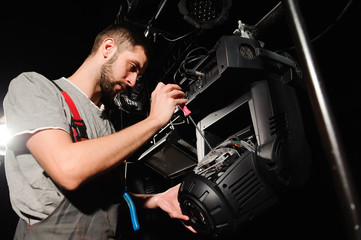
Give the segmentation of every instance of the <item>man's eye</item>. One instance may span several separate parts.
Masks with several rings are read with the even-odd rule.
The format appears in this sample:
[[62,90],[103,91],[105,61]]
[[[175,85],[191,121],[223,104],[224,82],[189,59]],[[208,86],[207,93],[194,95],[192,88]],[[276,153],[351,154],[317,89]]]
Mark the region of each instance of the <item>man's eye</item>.
[[130,71],[132,72],[136,72],[137,70],[136,66],[133,64],[131,64],[130,67]]

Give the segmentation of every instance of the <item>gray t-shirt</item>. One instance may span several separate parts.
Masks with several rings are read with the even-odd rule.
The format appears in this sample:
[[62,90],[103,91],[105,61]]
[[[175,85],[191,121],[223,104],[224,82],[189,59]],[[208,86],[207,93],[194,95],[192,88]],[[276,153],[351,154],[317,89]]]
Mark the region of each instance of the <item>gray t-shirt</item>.
[[[62,192],[47,175],[32,155],[30,154],[25,145],[25,140],[32,134],[40,130],[49,129],[61,129],[70,133],[70,125],[71,113],[59,89],[45,77],[35,72],[28,72],[21,74],[11,81],[8,92],[3,102],[6,122],[7,127],[14,138],[7,148],[5,160],[5,166],[7,179],[9,187],[11,203],[15,211],[19,216],[30,224],[36,223],[44,219],[51,214],[63,199],[64,196]],[[103,110],[99,108],[82,92],[78,88],[65,78],[54,80],[72,99],[76,106],[81,117],[86,125],[89,139],[95,138],[107,135],[115,131],[110,121],[101,117]]]

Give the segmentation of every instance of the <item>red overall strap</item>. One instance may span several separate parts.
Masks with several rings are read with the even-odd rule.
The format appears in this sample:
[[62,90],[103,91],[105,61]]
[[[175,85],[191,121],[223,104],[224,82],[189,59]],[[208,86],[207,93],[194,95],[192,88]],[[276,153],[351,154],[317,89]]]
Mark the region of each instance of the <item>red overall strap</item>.
[[64,96],[65,100],[67,103],[72,114],[74,120],[77,121],[82,121],[81,117],[80,116],[74,103],[71,98],[65,91],[61,91],[62,95]]
[[73,133],[72,135],[73,139],[74,142],[78,142],[83,140],[87,140],[88,138],[86,131],[86,126],[84,122],[81,118],[75,105],[70,96],[63,90],[53,81],[51,81],[60,91],[64,98],[71,112],[72,116],[71,121],[71,125]]
[[76,142],[83,140],[87,140],[88,138],[86,133],[86,129],[84,121],[82,120],[74,103],[71,98],[65,91],[61,90],[61,92],[65,99],[66,103],[67,103],[72,114],[72,127],[74,139],[75,143]]

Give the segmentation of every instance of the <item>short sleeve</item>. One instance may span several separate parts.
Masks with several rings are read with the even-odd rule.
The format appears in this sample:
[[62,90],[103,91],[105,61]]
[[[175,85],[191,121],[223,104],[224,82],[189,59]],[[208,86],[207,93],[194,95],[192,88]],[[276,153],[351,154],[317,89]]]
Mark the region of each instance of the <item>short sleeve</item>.
[[3,104],[7,128],[10,132],[12,136],[16,136],[27,133],[31,134],[44,129],[62,129],[69,132],[69,125],[65,113],[61,94],[50,81],[43,76],[33,72],[31,73],[23,73],[21,74],[10,82],[9,88],[4,100]]

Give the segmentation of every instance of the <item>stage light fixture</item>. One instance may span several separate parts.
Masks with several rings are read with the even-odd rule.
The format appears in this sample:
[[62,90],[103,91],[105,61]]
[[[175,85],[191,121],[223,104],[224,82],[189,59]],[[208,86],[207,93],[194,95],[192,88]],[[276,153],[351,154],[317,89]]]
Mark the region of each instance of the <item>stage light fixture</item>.
[[179,10],[182,15],[184,15],[184,19],[189,23],[193,25],[198,28],[204,29],[208,29],[212,28],[217,25],[224,23],[228,17],[230,8],[231,8],[232,2],[231,0],[181,0],[178,5]]

